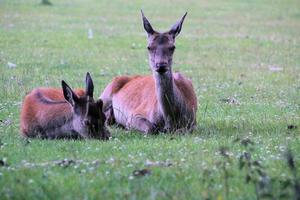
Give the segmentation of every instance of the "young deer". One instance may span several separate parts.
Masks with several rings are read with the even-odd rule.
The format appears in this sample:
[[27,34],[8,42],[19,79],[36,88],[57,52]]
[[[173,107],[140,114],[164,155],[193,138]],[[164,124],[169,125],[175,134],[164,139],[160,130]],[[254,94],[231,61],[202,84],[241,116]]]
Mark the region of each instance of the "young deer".
[[36,88],[27,95],[24,100],[21,112],[21,132],[24,137],[36,137],[53,139],[60,138],[85,138],[108,139],[110,135],[109,131],[105,128],[105,122],[106,118],[102,110],[103,104],[102,100],[100,99],[95,102],[93,98],[93,93],[94,87],[93,82],[89,73],[86,74],[86,90],[79,89],[74,91],[62,80],[62,89],[48,88]]
[[152,73],[152,76],[121,76],[114,78],[112,82],[106,87],[100,97],[104,103],[104,110],[109,123],[116,123],[130,129],[136,129],[144,133],[163,131],[167,131],[171,132],[178,131],[192,131],[196,123],[197,99],[191,81],[180,73],[172,73],[172,59],[175,48],[175,37],[180,33],[184,19],[187,13],[172,27],[170,31],[162,33],[155,31],[142,12],[142,16],[144,28],[148,34],[148,41],[149,61]]

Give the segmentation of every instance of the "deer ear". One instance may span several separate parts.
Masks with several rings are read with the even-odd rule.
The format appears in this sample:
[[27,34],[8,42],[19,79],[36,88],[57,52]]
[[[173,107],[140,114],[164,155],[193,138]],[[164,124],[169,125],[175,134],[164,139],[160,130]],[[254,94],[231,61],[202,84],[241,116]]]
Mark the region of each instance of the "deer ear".
[[141,11],[142,16],[143,24],[145,31],[149,34],[147,35],[151,35],[155,32],[152,27],[150,23],[146,17],[145,16],[142,10]]
[[87,72],[86,77],[86,96],[93,97],[94,85],[91,77],[89,72]]
[[169,33],[173,35],[174,38],[180,33],[182,26],[184,20],[187,14],[187,11],[180,20],[175,24],[174,24],[169,32]]
[[63,79],[62,81],[62,86],[64,98],[74,107],[76,103],[77,103],[79,98],[78,97],[68,85]]

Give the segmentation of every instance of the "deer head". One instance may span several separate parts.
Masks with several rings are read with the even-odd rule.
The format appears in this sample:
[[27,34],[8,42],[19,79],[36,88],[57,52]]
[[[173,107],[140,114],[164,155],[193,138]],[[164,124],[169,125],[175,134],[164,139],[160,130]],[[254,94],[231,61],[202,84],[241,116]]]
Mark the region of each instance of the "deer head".
[[145,16],[143,12],[141,10],[144,28],[148,35],[148,44],[147,48],[149,52],[149,61],[151,68],[152,72],[156,75],[161,75],[165,74],[172,73],[172,62],[173,54],[175,50],[175,40],[176,36],[180,33],[182,26],[184,20],[187,14],[186,12],[181,19],[176,23],[173,25],[169,31],[162,33],[155,31],[148,20]]
[[109,131],[106,129],[105,122],[106,119],[102,109],[103,109],[103,103],[101,99],[95,101],[93,98],[93,93],[94,87],[92,79],[89,73],[87,73],[86,78],[86,88],[85,95],[80,97],[71,89],[65,81],[62,81],[62,86],[64,98],[68,101],[72,108],[73,114],[73,129],[77,132],[84,138],[108,139],[110,135]]

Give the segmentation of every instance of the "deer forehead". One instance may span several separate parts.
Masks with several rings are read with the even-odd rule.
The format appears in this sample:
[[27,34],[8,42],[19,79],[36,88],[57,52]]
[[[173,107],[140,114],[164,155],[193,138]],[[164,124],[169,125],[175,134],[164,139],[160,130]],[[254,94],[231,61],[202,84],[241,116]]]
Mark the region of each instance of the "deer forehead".
[[169,46],[173,45],[175,41],[174,40],[172,36],[170,34],[166,33],[157,33],[159,34],[154,34],[149,37],[148,44],[150,46],[155,46],[159,45],[164,46]]
[[97,118],[100,117],[100,110],[99,106],[95,103],[90,103],[89,106],[89,112],[88,113],[90,116],[97,117]]

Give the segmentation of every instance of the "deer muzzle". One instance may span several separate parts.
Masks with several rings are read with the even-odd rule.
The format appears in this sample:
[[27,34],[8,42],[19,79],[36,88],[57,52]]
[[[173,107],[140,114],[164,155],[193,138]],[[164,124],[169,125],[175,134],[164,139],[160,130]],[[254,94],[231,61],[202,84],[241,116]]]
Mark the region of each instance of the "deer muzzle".
[[155,67],[155,71],[161,74],[162,74],[168,71],[168,67],[167,63],[157,63]]

